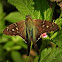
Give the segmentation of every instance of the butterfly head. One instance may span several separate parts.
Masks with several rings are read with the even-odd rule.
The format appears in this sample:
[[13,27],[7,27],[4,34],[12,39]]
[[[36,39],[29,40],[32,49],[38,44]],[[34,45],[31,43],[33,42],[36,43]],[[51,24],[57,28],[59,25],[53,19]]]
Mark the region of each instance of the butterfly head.
[[26,22],[28,20],[32,20],[31,16],[30,15],[26,15]]

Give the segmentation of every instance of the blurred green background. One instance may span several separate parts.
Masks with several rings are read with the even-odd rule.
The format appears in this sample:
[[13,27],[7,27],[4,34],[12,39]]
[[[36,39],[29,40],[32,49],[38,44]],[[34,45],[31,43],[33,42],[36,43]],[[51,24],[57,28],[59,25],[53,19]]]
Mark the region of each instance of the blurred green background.
[[[62,4],[61,0],[55,0],[57,1],[53,0],[0,0],[0,62],[62,62]],[[3,34],[3,30],[6,29],[4,28],[11,24],[22,20],[25,20],[25,16],[27,15],[32,15],[30,16],[34,19],[39,19],[46,20],[54,22],[59,26],[60,30],[56,32],[52,32],[48,33],[48,37],[45,39],[40,39],[37,43],[39,48],[40,54],[41,55],[37,55],[36,51],[35,51],[33,47],[30,52],[30,56],[26,56],[27,46],[27,45],[21,37],[17,36],[10,36]]]

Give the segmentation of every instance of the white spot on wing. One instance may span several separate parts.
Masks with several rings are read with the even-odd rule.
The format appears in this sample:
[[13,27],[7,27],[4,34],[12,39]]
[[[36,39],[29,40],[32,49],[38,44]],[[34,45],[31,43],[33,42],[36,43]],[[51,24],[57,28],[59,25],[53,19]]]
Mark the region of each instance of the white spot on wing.
[[17,30],[18,30],[17,26],[16,29]]
[[18,24],[14,23],[15,26],[18,26],[16,25]]
[[49,28],[48,24],[46,27]]
[[45,25],[42,25],[42,27],[45,27]]
[[9,27],[7,27],[7,32],[9,29]]
[[54,26],[54,23],[51,24]]
[[12,31],[15,31],[13,28]]

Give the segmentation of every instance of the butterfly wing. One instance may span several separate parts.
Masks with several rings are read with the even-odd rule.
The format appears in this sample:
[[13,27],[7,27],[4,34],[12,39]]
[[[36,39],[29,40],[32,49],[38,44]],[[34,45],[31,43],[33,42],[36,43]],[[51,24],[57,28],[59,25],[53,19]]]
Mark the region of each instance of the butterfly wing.
[[50,21],[43,20],[35,19],[33,21],[36,31],[36,35],[35,33],[36,40],[38,40],[41,34],[46,32],[46,33],[57,30],[59,29],[58,25]]
[[6,28],[5,28],[3,32],[4,34],[14,36],[14,35],[17,36],[15,35],[21,36],[26,42],[26,31],[25,27],[26,28],[24,19],[23,21],[20,21],[16,23],[14,23],[10,25]]

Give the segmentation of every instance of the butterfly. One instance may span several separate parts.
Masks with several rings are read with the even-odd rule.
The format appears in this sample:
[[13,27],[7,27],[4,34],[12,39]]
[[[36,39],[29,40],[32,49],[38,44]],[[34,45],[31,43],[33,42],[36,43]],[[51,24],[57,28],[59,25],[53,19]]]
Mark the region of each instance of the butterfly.
[[27,56],[29,56],[30,49],[31,41],[33,42],[34,48],[37,52],[39,55],[39,50],[37,45],[36,42],[37,41],[41,38],[41,34],[46,33],[44,32],[48,33],[52,31],[58,30],[59,29],[58,25],[54,23],[51,21],[42,20],[38,19],[32,19],[29,14],[28,16],[27,14],[26,19],[27,20],[24,20],[14,23],[10,25],[6,28],[5,28],[3,32],[4,34],[14,36],[12,35],[16,36],[17,35],[21,37],[27,42],[28,46],[27,52]]

